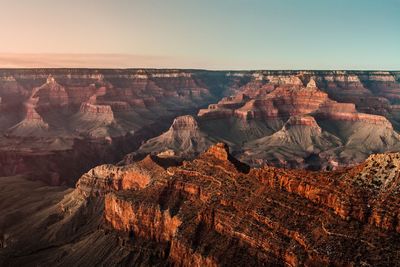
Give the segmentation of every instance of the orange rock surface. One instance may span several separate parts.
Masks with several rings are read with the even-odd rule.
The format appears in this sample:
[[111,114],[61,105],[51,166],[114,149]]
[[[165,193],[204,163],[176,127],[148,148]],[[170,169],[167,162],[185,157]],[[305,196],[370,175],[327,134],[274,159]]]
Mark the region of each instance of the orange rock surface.
[[221,143],[212,147],[195,160],[152,174],[150,183],[139,190],[114,190],[105,197],[105,220],[109,226],[127,238],[129,243],[135,244],[139,239],[149,240],[167,249],[166,260],[172,264],[184,266],[258,265],[321,266],[329,265],[343,266],[369,264],[374,265],[391,265],[399,263],[400,233],[399,220],[400,154],[388,154],[372,156],[364,163],[355,167],[333,172],[311,172],[299,170],[288,170],[270,167],[250,170],[230,156],[226,145]]

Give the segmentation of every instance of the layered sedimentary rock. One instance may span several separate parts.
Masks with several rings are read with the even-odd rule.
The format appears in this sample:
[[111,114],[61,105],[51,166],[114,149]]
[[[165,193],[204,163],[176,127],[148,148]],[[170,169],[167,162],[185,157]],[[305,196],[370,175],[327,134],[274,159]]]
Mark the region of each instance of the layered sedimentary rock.
[[[125,153],[133,151],[144,141],[158,134],[168,126],[176,116],[186,112],[193,113],[199,107],[217,100],[226,88],[217,81],[225,78],[224,73],[217,74],[215,84],[210,83],[206,78],[203,82],[204,73],[178,70],[92,70],[60,69],[41,69],[21,70],[0,70],[0,96],[2,100],[0,119],[1,133],[7,135],[0,138],[0,151],[6,159],[12,149],[13,157],[19,157],[18,161],[23,161],[24,168],[15,168],[6,160],[0,163],[0,175],[12,175],[23,169],[42,174],[37,176],[47,177],[60,175],[60,182],[72,183],[84,172],[98,164],[120,161]],[[72,159],[85,163],[78,173],[74,171],[66,175],[66,169],[62,162]],[[48,166],[47,174],[44,166],[34,166],[37,161]],[[105,151],[93,158],[98,150]],[[52,178],[42,178],[47,181]]]
[[[357,265],[362,263],[375,264],[395,264],[398,260],[396,240],[400,237],[397,221],[399,214],[398,198],[399,180],[396,154],[384,156],[384,163],[376,160],[379,156],[370,158],[365,164],[341,172],[325,173],[317,173],[268,168],[254,169],[249,172],[237,168],[236,163],[231,161],[226,145],[219,144],[192,162],[186,162],[180,167],[169,168],[166,173],[170,176],[165,181],[161,180],[155,185],[136,192],[115,192],[106,196],[105,213],[106,219],[114,229],[125,232],[133,244],[136,239],[146,238],[162,244],[166,242],[170,245],[168,261],[186,266],[197,264],[209,266],[254,264],[303,266],[320,265]],[[381,169],[386,170],[386,164],[393,165],[394,171],[381,173],[380,177],[386,186],[376,185],[370,180],[361,185],[358,181],[360,176],[366,177]],[[385,188],[391,188],[384,196],[381,192]],[[382,210],[392,211],[383,215]],[[391,193],[393,198],[386,198]]]
[[46,83],[39,87],[32,90],[36,92],[34,96],[36,96],[40,98],[39,104],[45,106],[64,106],[68,105],[69,97],[67,93],[65,88],[58,83],[52,75],[49,75],[48,79],[47,77]]
[[[229,142],[241,159],[253,165],[268,164],[289,167],[312,168],[334,168],[363,161],[373,152],[396,151],[400,149],[398,142],[400,138],[387,118],[375,114],[359,113],[354,103],[340,103],[330,99],[328,94],[319,89],[316,80],[311,77],[307,81],[305,76],[299,75],[300,77],[280,79],[269,77],[270,90],[266,91],[261,89],[253,89],[246,87],[235,96],[225,98],[218,103],[210,105],[208,109],[199,110],[199,119],[202,130],[217,139]],[[308,82],[303,86],[303,80]]]
[[[314,172],[266,167],[253,169],[235,159],[230,153],[226,144],[220,143],[211,147],[196,159],[175,167],[161,168],[150,156],[139,162],[124,166],[102,165],[81,176],[76,190],[67,192],[63,200],[52,193],[47,197],[53,197],[56,202],[43,204],[35,196],[39,212],[36,216],[26,212],[25,219],[16,228],[7,225],[1,239],[0,264],[24,266],[30,264],[44,265],[56,262],[61,266],[102,264],[110,266],[131,265],[226,266],[349,266],[370,265],[395,266],[399,263],[400,229],[399,225],[400,155],[395,153],[373,155],[363,163],[354,167],[331,172]],[[307,117],[292,119],[290,126],[305,124],[315,128],[314,121]],[[25,236],[25,232],[32,232],[35,242]],[[0,214],[0,222],[7,224],[7,218]],[[7,187],[11,192],[17,188]]]
[[[190,158],[205,150],[210,141],[220,140],[228,143],[238,155],[249,152],[261,156],[257,158],[249,157],[248,162],[255,165],[268,164],[306,168],[311,165],[317,165],[321,168],[360,162],[373,152],[396,151],[397,136],[394,130],[400,129],[400,113],[397,108],[399,84],[399,72],[315,71],[248,71],[224,72],[180,70],[117,70],[64,69],[32,69],[28,70],[0,70],[0,133],[5,134],[0,139],[0,150],[5,159],[13,151],[12,161],[19,155],[20,166],[26,166],[25,170],[47,172],[31,163],[41,157],[43,162],[56,157],[58,162],[47,163],[51,170],[44,176],[60,175],[60,181],[65,181],[62,162],[72,158],[86,163],[84,168],[67,180],[73,180],[96,164],[116,162],[126,153],[135,151],[142,143],[168,129],[174,118],[181,115],[197,113],[198,109],[212,103],[208,109],[201,109],[196,119],[198,126],[194,139],[189,138],[190,130],[174,130],[172,134],[143,145],[143,153],[160,153],[161,157]],[[256,151],[242,151],[244,145],[281,131],[290,116],[313,116],[324,134],[329,133],[339,138],[344,147],[321,155],[318,148],[299,151],[280,151],[280,157],[297,163],[271,162],[271,156],[261,154]],[[6,161],[0,163],[4,174],[17,174],[12,171],[25,168],[15,168]],[[98,160],[90,156],[95,151],[104,151]],[[160,141],[162,149],[153,150]],[[77,152],[76,145],[85,146]],[[363,147],[361,152],[353,147]],[[81,155],[82,151],[89,154]]]
[[33,90],[32,94],[28,100],[23,104],[24,108],[23,113],[23,117],[21,121],[7,130],[7,134],[18,136],[46,136],[49,126],[43,119],[41,115],[37,111],[38,105],[40,98],[36,94],[37,90]]
[[141,161],[124,166],[115,166],[110,164],[97,166],[81,177],[76,185],[77,189],[85,195],[103,195],[109,192],[114,191],[138,189],[141,189],[147,186],[150,182],[153,176],[159,175],[163,168],[158,165],[149,157],[148,157]]
[[204,133],[200,129],[196,119],[192,116],[187,115],[175,118],[171,126],[168,131],[159,136],[149,140],[141,146],[135,154],[156,154],[160,157],[177,158],[190,158],[196,155],[199,151],[203,151],[212,144],[212,138],[210,138]]

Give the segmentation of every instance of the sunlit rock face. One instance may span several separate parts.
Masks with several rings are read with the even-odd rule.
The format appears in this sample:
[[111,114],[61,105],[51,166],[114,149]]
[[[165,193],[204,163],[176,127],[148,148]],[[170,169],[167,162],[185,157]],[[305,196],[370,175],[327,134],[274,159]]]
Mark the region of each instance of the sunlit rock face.
[[[156,158],[149,156],[140,161],[127,164],[98,166],[84,174],[77,183],[75,190],[58,187],[40,186],[40,183],[24,180],[19,177],[4,178],[6,183],[0,187],[0,204],[6,213],[27,200],[16,196],[30,192],[31,203],[19,211],[25,218],[11,224],[14,217],[0,214],[0,222],[3,227],[0,237],[1,253],[0,262],[1,266],[47,265],[56,262],[62,266],[103,264],[109,266],[134,265],[227,266],[258,266],[262,265],[281,266],[344,266],[373,265],[394,266],[399,262],[400,236],[399,220],[400,160],[399,153],[374,154],[364,162],[353,167],[330,172],[321,172],[270,167],[252,168],[231,156],[227,143],[216,143],[196,158],[176,166],[161,167]],[[295,117],[285,125],[285,129],[305,125],[319,131],[315,121],[310,117]]]
[[[79,176],[98,164],[118,162],[126,153],[135,152],[135,157],[140,158],[148,153],[178,160],[193,158],[203,152],[211,143],[222,141],[228,143],[234,154],[253,166],[259,166],[263,164],[290,167],[327,169],[359,163],[373,152],[398,151],[398,137],[396,131],[400,129],[399,86],[399,72],[323,71],[266,71],[232,72],[177,70],[150,70],[24,69],[18,70],[0,70],[0,131],[3,135],[0,140],[1,165],[0,174],[15,174],[30,171],[45,182],[56,181],[73,185]],[[304,125],[288,128],[293,120],[306,120],[310,115],[319,127]],[[181,116],[188,114],[192,115],[193,120]],[[13,167],[17,160],[19,168]],[[178,122],[173,124],[175,117]]]
[[[129,236],[130,242],[134,243],[139,239],[148,239],[168,248],[169,253],[165,260],[173,264],[214,266],[250,263],[256,265],[267,264],[301,266],[318,263],[320,265],[356,265],[361,261],[370,263],[395,262],[399,260],[393,240],[399,238],[400,230],[396,224],[399,214],[398,193],[399,187],[397,154],[376,155],[371,157],[364,163],[351,169],[328,173],[309,172],[296,170],[292,171],[268,167],[259,169],[241,169],[237,167],[238,162],[230,154],[226,144],[217,144],[210,148],[197,159],[177,167],[173,167],[152,177],[157,182],[135,192],[115,191],[105,197],[105,217],[108,224],[123,235]],[[379,184],[369,178],[379,172]],[[355,253],[358,243],[364,243],[363,250]],[[311,123],[309,119],[300,120],[293,123]],[[384,253],[388,257],[382,258],[380,253]],[[373,255],[374,251],[381,251]],[[256,256],[251,252],[257,252]]]
[[[227,77],[247,77],[248,82],[236,89],[234,93],[199,111],[196,119],[198,126],[197,132],[201,133],[202,140],[226,141],[234,152],[241,160],[254,166],[267,165],[295,168],[324,169],[333,169],[360,163],[372,153],[391,151],[400,151],[397,116],[398,110],[394,99],[385,98],[372,87],[368,89],[365,75],[371,75],[371,85],[388,80],[394,82],[390,86],[398,86],[393,73],[369,72],[260,72],[250,73],[242,72],[228,73]],[[138,151],[140,152],[164,151],[163,156],[189,158],[206,150],[205,146],[187,148],[176,146],[181,142],[179,136],[186,131],[176,129],[173,135],[166,133],[145,143],[141,148],[152,148]],[[380,105],[380,109],[369,110],[356,101],[352,102],[344,99],[333,100],[345,93],[358,99],[367,95],[372,102]],[[190,155],[182,155],[186,151],[191,151]],[[165,142],[167,134],[169,142]],[[384,103],[378,99],[385,99]]]

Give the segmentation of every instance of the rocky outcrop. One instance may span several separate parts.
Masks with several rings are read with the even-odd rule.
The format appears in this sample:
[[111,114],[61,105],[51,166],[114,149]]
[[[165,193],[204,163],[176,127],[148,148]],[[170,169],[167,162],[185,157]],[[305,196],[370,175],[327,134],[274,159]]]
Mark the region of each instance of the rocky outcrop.
[[332,165],[328,160],[319,158],[319,154],[323,153],[328,154],[330,150],[343,146],[341,139],[328,132],[323,131],[314,118],[308,115],[301,115],[299,116],[293,116],[283,125],[282,129],[272,134],[249,142],[242,147],[243,153],[240,157],[241,160],[248,162],[253,165],[261,165],[265,164],[279,166],[285,166],[293,168],[308,168],[312,169],[327,168],[327,166],[337,167]]
[[[103,163],[114,163],[122,159],[123,155],[136,149],[145,141],[165,131],[175,117],[182,114],[195,112],[197,108],[216,101],[226,88],[224,84],[224,73],[217,73],[214,80],[209,81],[203,71],[167,70],[107,70],[73,69],[34,69],[28,70],[21,69],[17,70],[0,70],[0,96],[1,100],[0,123],[0,131],[3,135],[0,142],[1,166],[6,166],[4,173],[16,174],[17,171],[41,173],[36,176],[47,182],[54,173],[60,173],[59,183],[74,183],[78,177],[94,166]],[[75,166],[69,175],[65,173],[67,163],[63,163],[61,159],[79,159],[81,163],[74,165],[82,168],[77,174]],[[10,149],[25,168],[13,168],[5,157],[10,156]],[[100,146],[104,152],[99,152]],[[79,143],[80,148],[75,147]]]
[[8,129],[7,133],[14,136],[28,137],[31,136],[46,136],[49,128],[49,125],[43,120],[42,116],[38,113],[36,109],[39,101],[39,97],[31,96],[24,104],[24,109],[23,120],[17,124]]
[[197,122],[193,117],[189,115],[184,115],[186,116],[181,116],[174,119],[173,124],[172,124],[170,129],[173,130],[179,131],[184,130],[195,131],[199,129]]
[[[112,228],[128,238],[132,245],[143,239],[151,240],[168,251],[167,260],[171,264],[216,266],[223,265],[258,265],[263,264],[300,266],[316,264],[323,265],[394,264],[399,261],[395,239],[400,238],[397,222],[398,200],[399,195],[394,195],[390,198],[381,194],[382,187],[376,187],[375,182],[364,178],[379,172],[382,180],[391,193],[398,192],[398,177],[397,154],[372,157],[360,166],[335,172],[310,172],[298,170],[288,170],[269,167],[251,170],[247,173],[237,169],[225,144],[217,144],[209,149],[197,159],[177,167],[171,167],[161,176],[153,176],[154,182],[137,191],[116,191],[106,196],[105,219]],[[382,210],[391,211],[384,214]],[[356,249],[362,246],[362,250]]]
[[[132,265],[231,266],[345,266],[372,265],[395,266],[400,262],[399,193],[400,154],[396,153],[373,155],[365,162],[354,167],[331,172],[315,172],[268,167],[248,169],[231,155],[226,144],[218,143],[192,161],[186,161],[181,165],[163,169],[150,156],[139,162],[122,166],[105,165],[97,167],[82,176],[75,190],[68,190],[64,193],[53,187],[45,187],[38,183],[3,177],[7,183],[0,186],[0,207],[7,212],[0,215],[2,249],[0,265],[25,265],[29,264],[46,265],[56,262],[60,265],[98,265],[105,264],[109,266]],[[18,197],[33,189],[29,203],[18,213],[9,213],[17,203],[27,199]],[[316,127],[312,120],[307,117],[291,119],[287,126],[293,127],[305,124],[309,127]],[[22,215],[25,220],[18,220],[16,225],[9,223],[12,219]],[[29,207],[35,207],[35,212],[29,211]],[[11,181],[19,181],[14,186]]]
[[134,204],[134,201],[127,201],[117,197],[115,194],[111,193],[106,196],[105,203],[105,208],[107,211],[105,214],[105,218],[115,230],[119,231],[128,232],[132,237],[141,238],[152,239],[159,242],[171,241],[176,234],[181,222],[178,217],[171,215],[170,210],[161,210],[158,203],[148,199],[147,201],[142,199]]
[[[398,151],[396,132],[400,127],[400,114],[397,108],[398,72],[316,71],[242,71],[223,72],[184,70],[110,70],[76,69],[19,69],[15,70],[0,70],[0,95],[1,99],[0,132],[4,135],[0,143],[0,152],[5,154],[10,148],[24,160],[29,161],[41,154],[49,161],[52,153],[64,153],[60,158],[82,158],[75,155],[74,140],[80,140],[88,147],[99,147],[99,143],[109,145],[113,154],[84,166],[110,162],[109,158],[121,158],[126,150],[135,151],[144,142],[141,156],[150,152],[165,158],[191,158],[203,151],[211,142],[223,141],[228,143],[234,154],[243,155],[242,146],[282,130],[285,123],[293,116],[313,116],[323,133],[329,133],[339,138],[344,147],[324,154],[313,155],[315,148],[300,156],[292,151],[286,152],[281,166],[293,166],[308,168],[309,163],[290,164],[286,162],[303,158],[325,168],[322,163],[328,162],[328,167],[359,163],[372,152]],[[198,109],[211,104],[209,108],[201,110],[196,118],[197,130],[174,129],[160,139],[147,143],[148,139],[159,135],[167,130],[174,118],[184,114],[194,114]],[[265,163],[266,157],[248,161],[255,165]],[[46,166],[60,166],[59,162],[48,162]],[[55,167],[48,174],[58,172]],[[33,166],[28,161],[23,166]],[[79,173],[87,172],[87,167]],[[83,158],[93,158],[87,155]]]
[[160,174],[163,170],[160,166],[155,163],[149,156],[140,162],[138,162],[121,167],[108,164],[95,167],[81,177],[76,186],[84,195],[105,195],[107,192],[125,190],[141,189],[147,186],[152,181],[152,176]]
[[208,137],[205,133],[201,131],[195,117],[188,115],[175,118],[168,131],[159,136],[149,140],[142,145],[134,154],[147,154],[149,153],[156,154],[160,157],[164,157],[182,159],[192,158],[202,152],[206,150],[208,146],[212,143],[212,139]]
[[[349,103],[340,103],[330,100],[327,93],[320,90],[317,86],[316,81],[311,78],[306,86],[299,82],[287,81],[293,84],[285,83],[277,87],[266,95],[262,90],[259,94],[244,98],[241,92],[239,97],[230,98],[228,103],[226,98],[216,105],[210,105],[209,110],[201,110],[198,115],[207,118],[226,117],[228,118],[234,116],[245,120],[252,119],[267,120],[288,118],[292,116],[310,114],[314,114],[325,119],[361,121],[369,123],[383,124],[389,127],[390,123],[385,118],[381,116],[359,113],[356,109],[355,104]],[[213,115],[216,113],[220,114],[220,116]]]
[[58,83],[56,82],[55,78],[51,75],[49,75],[46,81],[46,83],[39,87],[32,90],[36,93],[34,93],[33,97],[38,97],[40,98],[39,105],[48,106],[58,106],[60,107],[68,105],[69,97],[67,93],[65,88]]
[[[305,73],[289,79],[265,75],[257,77],[258,81],[268,79],[262,88],[253,88],[245,87],[234,96],[225,98],[216,104],[210,105],[208,109],[202,109],[198,114],[202,127],[202,131],[217,140],[228,141],[241,159],[255,166],[265,164],[286,167],[321,169],[356,164],[366,159],[371,152],[399,151],[399,136],[395,131],[391,122],[383,116],[372,114],[360,113],[354,103],[339,103],[329,98],[329,94],[320,89],[318,84],[324,85],[321,76],[309,76]],[[343,75],[348,78],[333,76],[346,84],[350,81],[351,86],[357,88],[362,85],[357,75]],[[267,83],[271,86],[269,90],[264,90]]]
[[114,118],[114,115],[110,105],[98,105],[87,103],[83,103],[80,108],[79,113],[90,118],[91,116],[94,120],[98,119],[102,120],[105,124],[109,124],[113,122]]

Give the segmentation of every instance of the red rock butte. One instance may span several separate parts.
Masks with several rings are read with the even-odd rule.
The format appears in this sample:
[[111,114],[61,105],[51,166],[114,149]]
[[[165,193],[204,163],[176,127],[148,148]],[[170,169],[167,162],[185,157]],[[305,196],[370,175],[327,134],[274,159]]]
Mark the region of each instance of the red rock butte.
[[296,266],[397,266],[400,262],[400,118],[399,108],[400,72],[362,71],[230,71],[131,69],[121,70],[66,69],[0,70],[0,266]]

